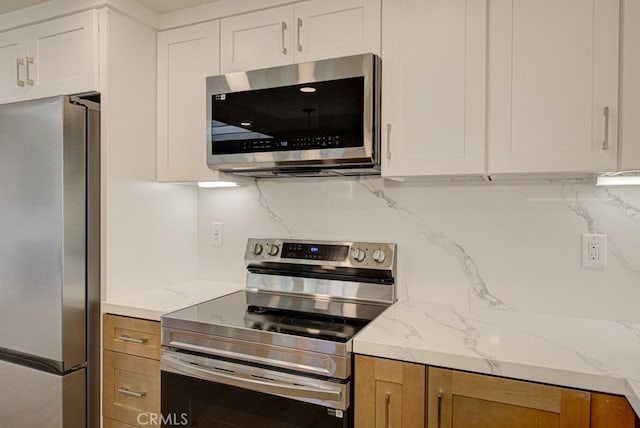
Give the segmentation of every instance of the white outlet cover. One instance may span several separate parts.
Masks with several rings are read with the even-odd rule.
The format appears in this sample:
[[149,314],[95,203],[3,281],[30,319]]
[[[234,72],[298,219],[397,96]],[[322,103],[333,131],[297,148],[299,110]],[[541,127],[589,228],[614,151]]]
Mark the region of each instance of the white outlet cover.
[[223,243],[223,229],[224,223],[212,221],[210,224],[211,229],[210,232],[210,245],[213,247],[222,247]]
[[582,234],[582,266],[590,268],[605,268],[607,265],[607,234]]

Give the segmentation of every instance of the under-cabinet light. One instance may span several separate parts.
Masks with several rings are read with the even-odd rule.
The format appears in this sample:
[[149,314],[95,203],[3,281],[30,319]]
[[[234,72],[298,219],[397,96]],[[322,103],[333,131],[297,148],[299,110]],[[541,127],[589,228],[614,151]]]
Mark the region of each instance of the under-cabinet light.
[[596,185],[601,186],[629,185],[640,185],[640,176],[631,177],[619,176],[611,176],[613,177],[606,176],[597,177]]
[[213,181],[209,182],[198,182],[198,187],[203,188],[223,188],[240,187],[238,186],[240,185],[235,182],[223,181]]
[[601,186],[631,185],[640,185],[640,170],[635,170],[633,171],[625,171],[613,173],[605,174],[601,176],[597,177],[596,185]]
[[640,186],[640,170],[633,170],[631,171],[627,171],[611,172],[607,174],[603,174],[596,179],[596,186]]

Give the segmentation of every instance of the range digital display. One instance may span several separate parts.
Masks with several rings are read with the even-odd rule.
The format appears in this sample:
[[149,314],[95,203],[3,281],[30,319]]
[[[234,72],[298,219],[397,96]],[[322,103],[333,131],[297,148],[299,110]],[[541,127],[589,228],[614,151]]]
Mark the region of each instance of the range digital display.
[[282,258],[299,259],[334,261],[343,261],[347,259],[349,252],[349,246],[345,245],[324,245],[297,243],[284,242],[282,249]]

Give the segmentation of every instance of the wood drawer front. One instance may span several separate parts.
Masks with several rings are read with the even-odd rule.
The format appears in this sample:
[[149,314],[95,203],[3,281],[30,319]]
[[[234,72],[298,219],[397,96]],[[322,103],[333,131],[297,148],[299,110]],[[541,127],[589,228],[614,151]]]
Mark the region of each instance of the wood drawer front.
[[104,316],[103,331],[103,349],[159,360],[160,352],[160,323],[155,321],[151,321],[108,314]]
[[103,418],[103,428],[138,428],[141,426],[137,425],[132,425],[108,418]]
[[[142,413],[160,413],[160,361],[108,351],[104,351],[103,394],[103,416],[124,422],[138,426],[138,416]],[[131,393],[122,392],[124,388]],[[140,396],[134,395],[139,393],[144,395]],[[145,425],[149,427],[158,425]]]

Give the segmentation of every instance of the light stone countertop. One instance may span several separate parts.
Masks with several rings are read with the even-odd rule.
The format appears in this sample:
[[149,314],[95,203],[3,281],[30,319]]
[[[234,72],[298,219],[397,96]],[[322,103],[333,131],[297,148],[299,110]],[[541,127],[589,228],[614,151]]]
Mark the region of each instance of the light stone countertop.
[[363,329],[354,340],[355,353],[525,380],[596,391],[625,395],[638,415],[640,415],[640,325],[630,323],[551,316],[518,312],[456,307],[442,304],[410,301],[396,303]]
[[634,409],[636,414],[640,414],[640,381],[636,380],[628,380],[627,385],[627,389],[625,394]]
[[102,313],[108,313],[157,321],[160,320],[161,315],[215,298],[243,289],[245,284],[233,284],[202,280],[197,280],[164,287],[160,289],[146,291],[115,299],[102,301],[101,308]]
[[[631,323],[563,317],[517,312],[467,308],[433,303],[412,301],[396,303],[363,329],[354,339],[353,348],[355,353],[525,380],[623,395],[627,397],[636,413],[640,415],[640,325]],[[159,321],[161,315],[243,289],[245,285],[196,280],[102,302],[102,312]]]

